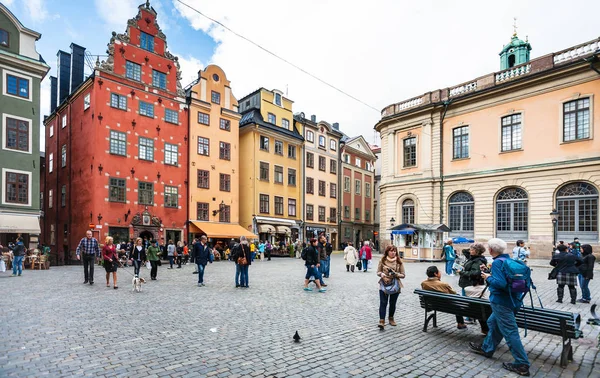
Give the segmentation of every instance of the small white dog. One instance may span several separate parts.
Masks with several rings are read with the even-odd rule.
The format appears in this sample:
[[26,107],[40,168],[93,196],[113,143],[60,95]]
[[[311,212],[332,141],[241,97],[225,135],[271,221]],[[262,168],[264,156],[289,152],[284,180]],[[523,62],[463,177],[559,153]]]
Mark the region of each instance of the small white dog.
[[142,290],[142,283],[144,283],[146,282],[144,278],[141,278],[137,276],[134,276],[132,280],[133,291],[137,292],[141,292]]

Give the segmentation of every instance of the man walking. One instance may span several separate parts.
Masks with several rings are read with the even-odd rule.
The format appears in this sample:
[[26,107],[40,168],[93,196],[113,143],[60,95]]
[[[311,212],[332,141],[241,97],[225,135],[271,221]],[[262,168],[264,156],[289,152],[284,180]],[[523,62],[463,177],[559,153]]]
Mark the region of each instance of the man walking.
[[511,257],[505,253],[507,245],[502,239],[493,238],[488,241],[488,247],[494,260],[491,269],[491,274],[481,273],[489,288],[490,295],[489,299],[492,313],[487,322],[489,331],[482,344],[469,343],[471,350],[490,359],[504,337],[515,362],[513,363],[503,363],[503,368],[523,376],[529,376],[529,360],[521,342],[516,321],[515,314],[522,305],[522,298],[511,294],[508,290],[508,279],[504,272],[503,265]]
[[207,236],[202,234],[200,241],[194,244],[193,251],[195,261],[197,265],[198,275],[198,287],[206,286],[203,281],[204,277],[204,271],[206,266],[208,262],[212,263],[210,260],[210,249],[207,244]]
[[18,276],[22,276],[22,271],[23,261],[25,254],[25,248],[23,239],[20,235],[16,240],[16,244],[12,250],[13,256],[14,257],[12,265],[13,272],[11,277]]
[[100,256],[100,253],[98,241],[94,238],[91,230],[86,231],[86,237],[82,238],[76,250],[77,259],[81,261],[81,254],[83,254],[84,278],[84,284],[88,284],[93,285],[94,281],[93,279],[95,259]]

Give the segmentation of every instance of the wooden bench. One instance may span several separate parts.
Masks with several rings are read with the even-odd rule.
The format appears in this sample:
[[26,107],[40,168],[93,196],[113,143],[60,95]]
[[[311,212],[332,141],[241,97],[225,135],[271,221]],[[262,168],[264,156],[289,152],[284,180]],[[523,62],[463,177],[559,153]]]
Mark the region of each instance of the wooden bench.
[[[535,331],[562,337],[561,367],[566,367],[573,357],[571,339],[577,339],[583,337],[580,327],[581,318],[579,314],[549,309],[525,307],[521,308],[515,317],[519,328],[524,328],[530,331]],[[421,308],[425,309],[425,318],[423,331],[427,332],[429,322],[433,320],[433,327],[437,327],[437,311],[447,313],[464,316],[483,321],[487,321],[492,312],[491,307],[488,300],[416,289],[414,293],[419,295]],[[427,314],[433,311],[431,315]]]

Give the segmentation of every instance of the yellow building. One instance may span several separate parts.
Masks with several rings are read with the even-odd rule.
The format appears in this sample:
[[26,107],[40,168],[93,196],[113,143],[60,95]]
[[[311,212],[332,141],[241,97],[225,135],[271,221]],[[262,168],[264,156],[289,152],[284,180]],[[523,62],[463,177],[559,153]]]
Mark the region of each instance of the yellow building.
[[300,222],[302,215],[302,178],[303,136],[293,124],[292,101],[284,97],[282,92],[277,90],[271,91],[261,88],[239,100],[242,117],[239,123],[241,160],[240,165],[240,225],[259,235],[260,240],[268,240],[272,243],[295,241],[299,236]]
[[215,65],[210,65],[198,73],[198,79],[186,90],[189,106],[189,191],[188,206],[189,232],[193,238],[205,233],[214,242],[218,239],[238,238],[242,235],[253,238],[254,234],[239,226],[239,191],[240,187],[239,178],[239,121],[241,116],[238,112],[238,103],[232,93],[230,83],[222,69]]

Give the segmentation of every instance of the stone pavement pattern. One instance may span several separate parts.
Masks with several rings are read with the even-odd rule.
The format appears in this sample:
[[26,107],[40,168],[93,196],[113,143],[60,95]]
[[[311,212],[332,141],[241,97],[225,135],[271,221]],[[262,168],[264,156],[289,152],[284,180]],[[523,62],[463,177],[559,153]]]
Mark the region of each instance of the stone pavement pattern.
[[[397,327],[387,326],[383,333],[377,329],[378,295],[375,272],[346,273],[341,255],[334,255],[327,294],[302,291],[304,269],[301,260],[279,258],[268,262],[255,262],[249,267],[250,289],[234,289],[234,263],[216,262],[206,268],[205,287],[196,287],[197,276],[192,274],[193,265],[167,271],[165,263],[159,269],[158,280],[145,283],[142,294],[131,292],[131,268],[119,270],[119,290],[105,287],[104,270],[96,266],[94,286],[83,285],[82,266],[54,267],[47,271],[25,271],[22,277],[9,278],[9,273],[0,273],[0,286],[4,295],[0,298],[0,320],[2,327],[0,350],[0,376],[67,376],[182,377],[268,376],[277,377],[305,376],[358,377],[396,376],[417,377],[503,377],[512,375],[501,368],[501,363],[513,360],[504,342],[493,358],[489,359],[468,352],[468,342],[483,339],[476,324],[466,330],[457,330],[453,315],[439,314],[438,327],[422,333],[423,312],[413,291],[425,277],[424,272],[429,263],[410,263],[406,265],[407,276],[396,313]],[[583,324],[585,338],[574,341],[574,361],[565,369],[560,368],[561,341],[559,337],[531,332],[522,340],[532,362],[531,373],[537,377],[600,377],[600,361],[596,339],[599,330]],[[584,324],[589,316],[589,305],[555,304],[555,283],[546,279],[549,268],[534,268],[534,278],[546,307],[580,312]],[[592,297],[599,301],[600,277],[591,284]],[[297,329],[302,338],[300,345],[293,343],[292,336]],[[456,287],[457,277],[443,277]],[[149,271],[143,267],[141,276],[149,278]]]

